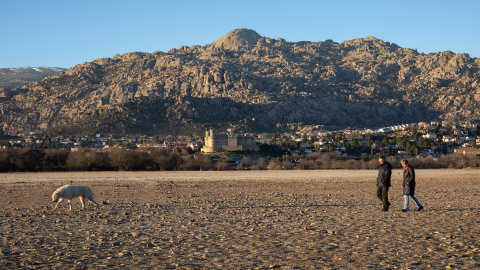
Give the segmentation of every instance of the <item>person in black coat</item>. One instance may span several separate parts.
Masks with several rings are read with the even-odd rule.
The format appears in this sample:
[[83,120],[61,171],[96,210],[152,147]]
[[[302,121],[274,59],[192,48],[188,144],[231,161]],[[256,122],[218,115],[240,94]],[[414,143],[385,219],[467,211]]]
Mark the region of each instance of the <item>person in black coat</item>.
[[417,211],[422,211],[423,207],[415,196],[415,188],[416,184],[415,177],[415,171],[412,166],[408,163],[408,160],[404,159],[401,162],[402,165],[404,170],[403,175],[403,184],[404,204],[404,208],[401,210],[404,212],[408,211],[409,203],[409,199],[410,197],[414,201],[418,208]]
[[391,179],[392,169],[391,165],[386,159],[383,155],[379,159],[380,164],[378,173],[377,182],[377,190],[376,194],[378,198],[382,201],[383,205],[382,211],[388,211],[390,204],[388,200],[388,194],[389,188],[391,185]]

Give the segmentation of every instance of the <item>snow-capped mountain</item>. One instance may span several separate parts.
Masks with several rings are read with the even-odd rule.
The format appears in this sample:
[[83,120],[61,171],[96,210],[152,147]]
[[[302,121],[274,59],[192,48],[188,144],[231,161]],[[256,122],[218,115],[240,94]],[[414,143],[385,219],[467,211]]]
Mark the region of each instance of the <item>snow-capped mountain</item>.
[[66,70],[65,68],[51,67],[20,67],[16,68],[0,68],[0,88],[8,87],[11,88],[20,87],[24,85],[32,82],[41,80],[49,76],[55,75]]

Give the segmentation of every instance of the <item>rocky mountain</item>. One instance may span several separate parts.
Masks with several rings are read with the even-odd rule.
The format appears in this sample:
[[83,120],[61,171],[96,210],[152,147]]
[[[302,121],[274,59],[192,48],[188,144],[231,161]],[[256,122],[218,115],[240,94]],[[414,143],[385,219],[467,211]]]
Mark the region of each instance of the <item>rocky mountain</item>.
[[19,68],[0,68],[0,88],[7,87],[11,88],[20,87],[27,84],[44,79],[46,77],[55,75],[61,72],[67,70],[63,68],[45,67],[21,67]]
[[0,90],[0,118],[4,134],[15,134],[31,131],[80,134],[90,133],[139,134],[189,133],[204,130],[209,127],[217,128],[234,127],[241,130],[273,132],[283,130],[291,123],[324,125],[328,129],[351,127],[373,127],[432,120],[469,120],[480,119],[480,59],[470,57],[466,54],[456,54],[449,51],[425,54],[372,37],[362,38],[338,43],[328,40],[321,42],[288,42],[281,38],[273,39],[261,36],[253,30],[238,29],[230,32],[213,43],[202,46],[182,47],[165,52],[158,51],[151,53],[134,52],[77,65],[63,72],[18,88]]

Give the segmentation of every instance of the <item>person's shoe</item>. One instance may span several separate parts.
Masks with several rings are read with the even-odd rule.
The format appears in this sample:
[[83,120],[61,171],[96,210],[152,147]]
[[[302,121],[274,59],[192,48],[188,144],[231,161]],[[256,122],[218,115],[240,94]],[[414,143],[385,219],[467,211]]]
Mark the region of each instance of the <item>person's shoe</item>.
[[420,211],[425,207],[421,206],[416,210],[418,211]]
[[400,210],[403,212],[407,212],[409,210],[405,209]]
[[388,211],[388,208],[382,208],[382,211]]

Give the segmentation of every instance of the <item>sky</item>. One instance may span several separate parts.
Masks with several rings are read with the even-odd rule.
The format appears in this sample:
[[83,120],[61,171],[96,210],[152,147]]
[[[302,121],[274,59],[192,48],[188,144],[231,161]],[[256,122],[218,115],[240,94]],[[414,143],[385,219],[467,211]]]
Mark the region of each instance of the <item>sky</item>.
[[244,0],[240,1],[220,0],[185,0],[181,1],[145,0],[61,0],[0,0],[0,68],[29,67],[54,67],[67,68],[97,59],[137,51],[151,53],[157,51],[167,52],[171,49],[186,46],[210,44],[234,29],[245,28],[254,30],[262,36],[272,38],[282,38],[290,42],[331,40],[338,42],[371,36],[408,48],[416,49],[421,53],[434,53],[448,50],[457,53],[466,53],[473,57],[480,57],[480,0],[437,1],[423,0],[388,1],[298,0]]

